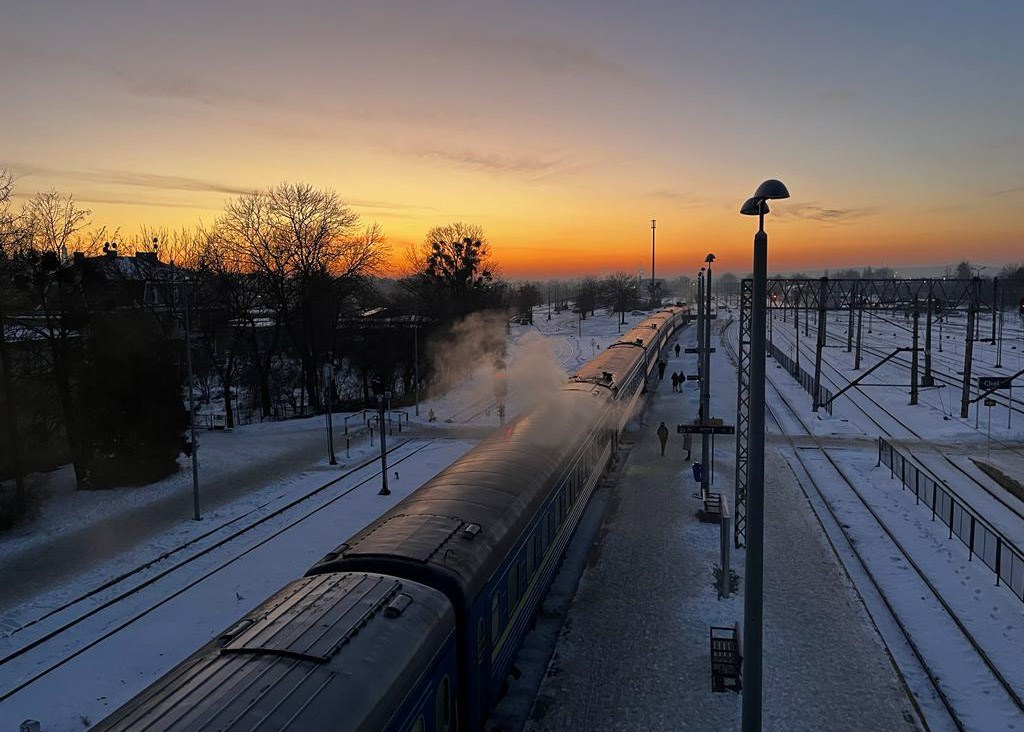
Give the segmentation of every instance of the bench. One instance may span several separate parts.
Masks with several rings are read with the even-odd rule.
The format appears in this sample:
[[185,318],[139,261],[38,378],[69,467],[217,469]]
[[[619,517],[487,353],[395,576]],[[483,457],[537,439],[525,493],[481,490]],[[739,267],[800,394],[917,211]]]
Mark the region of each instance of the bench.
[[709,492],[703,502],[703,509],[699,514],[699,521],[706,523],[720,523],[722,512],[722,494]]
[[710,630],[710,649],[712,684],[712,691],[718,693],[724,692],[728,690],[740,692],[742,686],[741,675],[742,657],[739,630],[737,624],[730,627],[722,626],[712,626]]

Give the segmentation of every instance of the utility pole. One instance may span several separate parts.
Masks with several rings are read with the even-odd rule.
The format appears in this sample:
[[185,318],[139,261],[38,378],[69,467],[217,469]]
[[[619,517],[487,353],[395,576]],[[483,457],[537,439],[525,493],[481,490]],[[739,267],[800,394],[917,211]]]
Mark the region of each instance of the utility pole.
[[912,317],[913,321],[912,342],[912,346],[910,400],[909,405],[918,405],[918,376],[919,354],[919,332],[920,310],[917,303],[915,301]]
[[961,406],[961,418],[966,419],[969,415],[972,357],[973,359],[973,344],[975,339],[976,313],[978,306],[978,297],[980,289],[980,279],[975,275],[970,284],[967,324],[965,335],[964,361]]
[[328,360],[323,364],[322,373],[327,403],[326,420],[328,443],[328,456],[330,465],[337,465],[337,461],[334,449],[333,432],[333,406],[332,401],[333,381],[334,373],[330,355],[328,355]]
[[651,219],[652,243],[651,270],[651,297],[652,309],[658,306],[657,305],[655,294],[655,237],[656,219]]
[[934,379],[932,373],[932,333],[934,302],[933,281],[929,280],[926,316],[925,342],[924,353],[924,373],[922,378],[921,385],[925,387],[930,387],[934,386]]
[[827,319],[826,302],[828,283],[828,277],[822,277],[819,282],[819,288],[817,318],[817,335],[814,380],[814,393],[812,399],[812,410],[817,413],[820,404],[822,355],[826,340],[826,331]]
[[378,394],[378,425],[380,437],[380,445],[382,485],[378,495],[390,495],[390,491],[388,487],[388,472],[386,442],[387,431],[385,425],[385,396],[390,399],[390,393],[385,394]]
[[199,493],[198,460],[197,456],[198,446],[194,422],[195,413],[194,384],[191,339],[191,313],[190,280],[185,278],[184,300],[185,312],[184,316],[185,328],[186,350],[189,408],[189,423],[191,446],[191,458],[193,493],[194,520],[201,520]]
[[413,331],[414,333],[414,370],[415,392],[415,415],[419,417],[420,391],[420,386],[418,362],[418,323],[417,316],[414,315]]

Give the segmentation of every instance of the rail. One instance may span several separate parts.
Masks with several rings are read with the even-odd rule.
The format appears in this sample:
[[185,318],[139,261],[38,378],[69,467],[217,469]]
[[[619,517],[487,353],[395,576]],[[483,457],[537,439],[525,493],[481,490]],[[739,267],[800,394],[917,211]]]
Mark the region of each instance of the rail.
[[[802,368],[798,369],[795,362],[774,343],[769,343],[769,354],[792,376],[797,380],[808,394],[814,395],[814,376]],[[825,387],[819,384],[817,402],[824,407],[828,415],[832,414],[833,393]]]
[[931,511],[933,521],[937,518],[949,528],[949,539],[955,536],[969,549],[969,559],[976,555],[996,574],[996,585],[1005,584],[1018,599],[1024,601],[1024,553],[1011,541],[1006,538],[946,484],[929,476],[887,440],[878,437],[878,464],[890,467],[891,478],[898,477],[904,487],[913,491],[918,504],[924,503]]

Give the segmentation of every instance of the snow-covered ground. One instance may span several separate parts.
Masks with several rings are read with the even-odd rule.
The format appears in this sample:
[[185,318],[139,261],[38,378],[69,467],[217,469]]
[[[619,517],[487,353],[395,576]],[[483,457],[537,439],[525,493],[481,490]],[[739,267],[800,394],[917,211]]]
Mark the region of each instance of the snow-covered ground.
[[[1004,587],[996,587],[992,570],[968,554],[967,548],[907,490],[878,461],[876,439],[880,435],[1016,543],[1024,537],[1024,503],[978,469],[976,462],[995,454],[1003,470],[1020,480],[1024,454],[1024,415],[1012,414],[1015,425],[1006,429],[1007,399],[1001,399],[1002,429],[993,428],[990,442],[984,417],[976,428],[973,407],[969,419],[958,417],[963,350],[949,349],[953,338],[963,339],[963,327],[948,323],[943,355],[932,352],[937,387],[921,390],[919,405],[909,405],[909,353],[882,366],[834,402],[833,414],[809,412],[810,396],[783,370],[768,360],[769,444],[785,454],[830,537],[932,728],[952,728],[954,716],[968,729],[1024,729],[1024,669],[1018,659],[1024,643],[1021,600]],[[910,346],[910,334],[899,317],[874,315],[870,334],[864,321],[861,371],[854,371],[854,354],[846,352],[847,315],[834,313],[828,320],[829,338],[823,353],[823,383],[835,393],[896,348]],[[776,312],[772,332],[774,343],[794,357],[798,345],[791,319],[784,323]],[[994,349],[976,344],[974,375],[996,374]],[[814,322],[808,338],[800,329],[799,345],[803,369],[814,370]],[[1004,350],[1002,376],[1019,370]]]
[[[138,692],[185,656],[453,461],[497,423],[491,367],[487,364],[445,394],[426,400],[388,440],[391,497],[379,496],[378,448],[361,417],[334,414],[335,445],[339,466],[328,465],[324,417],[243,426],[231,432],[203,432],[199,440],[202,522],[192,521],[191,473],[184,458],[182,471],[155,485],[110,491],[75,492],[70,467],[30,478],[38,509],[28,521],[0,536],[0,562],[7,586],[0,603],[0,730],[13,729],[25,718],[39,719],[47,732],[83,729]],[[550,322],[539,308],[535,326],[510,325],[508,364],[508,418],[529,406],[618,336],[617,318],[599,313],[581,322],[572,312],[555,313]]]

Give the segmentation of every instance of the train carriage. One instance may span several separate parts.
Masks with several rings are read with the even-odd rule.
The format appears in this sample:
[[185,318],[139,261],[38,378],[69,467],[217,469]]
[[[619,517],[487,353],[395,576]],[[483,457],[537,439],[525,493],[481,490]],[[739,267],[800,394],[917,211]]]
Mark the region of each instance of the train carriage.
[[512,421],[318,562],[303,579],[293,582],[100,724],[99,730],[380,730],[391,732],[442,732],[480,729],[491,707],[499,700],[512,663],[620,434],[673,332],[688,320],[686,310],[669,309],[653,313],[581,369],[539,408]]
[[94,728],[94,732],[224,731],[229,729],[256,732],[279,730],[347,730],[363,732],[447,732],[455,729],[455,701],[458,695],[453,610],[444,594],[413,582],[369,573],[334,573],[293,581]]

